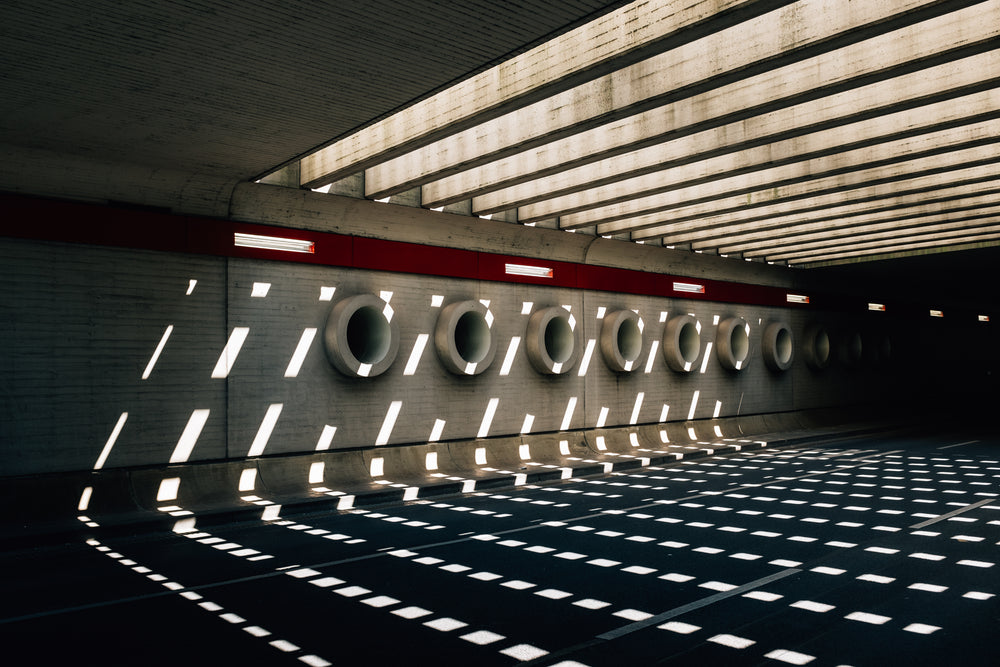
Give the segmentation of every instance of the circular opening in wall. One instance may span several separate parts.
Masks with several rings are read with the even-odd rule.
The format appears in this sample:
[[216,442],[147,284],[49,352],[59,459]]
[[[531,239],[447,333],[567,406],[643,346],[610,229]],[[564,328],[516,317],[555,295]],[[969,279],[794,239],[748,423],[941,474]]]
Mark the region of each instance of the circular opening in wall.
[[364,306],[355,311],[350,317],[347,326],[347,341],[349,350],[358,361],[364,364],[374,364],[382,360],[388,352],[391,342],[391,327],[380,310],[370,306]]
[[745,360],[749,351],[749,338],[744,328],[740,327],[735,327],[730,334],[730,347],[736,360],[741,362]]
[[786,324],[779,322],[772,322],[767,325],[764,332],[762,344],[763,357],[766,365],[773,371],[782,372],[791,367],[794,355],[794,346],[792,332]]
[[398,351],[399,337],[398,325],[391,320],[391,311],[384,300],[370,294],[364,294],[349,297],[337,303],[331,310],[324,333],[324,344],[329,359],[336,369],[348,376],[359,377],[371,377],[381,374],[391,366]]
[[571,358],[574,350],[574,334],[568,322],[565,318],[560,317],[551,319],[545,327],[544,338],[545,348],[550,358],[556,363],[562,364]]
[[637,359],[641,353],[642,343],[642,336],[637,324],[633,319],[625,319],[619,327],[617,337],[617,343],[620,354],[628,361],[633,361]]
[[615,372],[632,372],[634,364],[641,354],[643,345],[642,333],[639,316],[633,310],[620,310],[606,314],[602,320],[600,336],[600,349],[606,365]]
[[728,370],[741,371],[746,367],[749,360],[750,349],[749,332],[749,326],[743,318],[737,317],[732,317],[724,320],[719,324],[716,336],[717,357],[721,365]]
[[697,360],[700,350],[700,336],[696,324],[692,321],[683,324],[678,335],[678,348],[682,359],[687,363],[692,363]]
[[882,337],[877,348],[878,354],[878,359],[881,364],[889,364],[892,360],[892,346],[890,337],[887,335]]
[[846,364],[853,367],[860,365],[863,358],[863,343],[860,333],[855,332],[849,334],[844,344],[844,360]]
[[550,306],[535,311],[528,320],[526,335],[526,351],[530,362],[538,373],[556,375],[568,372],[575,363],[579,353],[573,319],[567,310],[558,306]]
[[701,350],[700,325],[692,315],[683,315],[669,319],[664,330],[663,343],[663,354],[669,368],[675,372],[686,373],[692,370]]
[[817,325],[810,325],[806,330],[803,351],[807,366],[815,370],[822,370],[829,364],[831,352],[831,343],[829,335],[827,331],[824,327]]
[[448,371],[458,375],[478,375],[491,365],[495,354],[496,342],[491,330],[492,315],[482,303],[472,300],[468,300],[450,304],[442,309],[434,333],[434,343],[440,360]]
[[776,359],[781,363],[787,363],[791,361],[793,348],[791,332],[783,328],[778,333],[776,344]]
[[476,312],[470,311],[460,316],[456,324],[454,337],[457,350],[460,357],[468,363],[479,363],[484,359],[489,350],[492,336],[489,327],[482,315]]

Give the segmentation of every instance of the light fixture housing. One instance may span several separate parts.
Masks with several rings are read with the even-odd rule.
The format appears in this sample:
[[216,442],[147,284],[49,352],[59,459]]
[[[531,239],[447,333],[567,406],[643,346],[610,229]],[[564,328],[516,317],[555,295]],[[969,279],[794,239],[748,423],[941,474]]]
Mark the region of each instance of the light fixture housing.
[[251,234],[236,232],[234,236],[234,246],[241,247],[309,254],[315,253],[315,242],[307,240]]

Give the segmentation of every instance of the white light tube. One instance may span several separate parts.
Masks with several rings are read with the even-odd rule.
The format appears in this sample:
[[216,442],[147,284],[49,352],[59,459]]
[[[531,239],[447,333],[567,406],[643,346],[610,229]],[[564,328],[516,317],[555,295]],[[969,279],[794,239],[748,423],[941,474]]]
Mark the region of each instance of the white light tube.
[[810,303],[810,298],[805,295],[790,294],[786,294],[786,302],[793,303],[806,304]]
[[309,240],[295,239],[240,233],[234,233],[234,246],[243,247],[310,254],[315,252],[315,243]]
[[505,263],[505,273],[508,275],[516,275],[543,278],[554,278],[554,269],[546,267]]
[[705,288],[703,285],[690,283],[678,282],[673,282],[673,290],[677,292],[692,293],[696,293],[705,294]]

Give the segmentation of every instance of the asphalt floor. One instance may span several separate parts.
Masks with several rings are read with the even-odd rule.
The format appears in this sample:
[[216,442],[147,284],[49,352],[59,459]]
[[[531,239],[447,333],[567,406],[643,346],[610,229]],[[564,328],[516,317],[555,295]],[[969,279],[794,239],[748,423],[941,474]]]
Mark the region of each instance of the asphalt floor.
[[196,516],[179,519],[174,530],[138,533],[92,525],[64,544],[0,552],[0,635],[7,665],[562,665],[1000,665],[1000,565],[1000,438],[936,435],[866,437],[731,454],[593,477],[350,510],[286,516],[273,510],[263,519],[213,524]]

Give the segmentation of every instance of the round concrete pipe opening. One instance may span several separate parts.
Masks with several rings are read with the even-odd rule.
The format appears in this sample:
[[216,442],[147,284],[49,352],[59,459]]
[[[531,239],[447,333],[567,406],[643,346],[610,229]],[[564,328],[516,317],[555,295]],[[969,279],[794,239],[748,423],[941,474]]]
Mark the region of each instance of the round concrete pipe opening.
[[883,335],[879,340],[877,347],[877,360],[880,365],[887,366],[891,364],[893,360],[893,353],[890,335]]
[[622,310],[609,313],[603,318],[600,336],[600,344],[602,355],[607,366],[615,372],[631,372],[640,356],[643,344],[642,337],[641,321],[637,314],[630,310]]
[[806,330],[803,350],[805,359],[807,365],[814,370],[823,370],[828,366],[831,354],[831,344],[829,335],[826,329],[819,325],[810,325]]
[[495,355],[496,342],[491,330],[492,315],[484,305],[477,301],[470,300],[451,304],[442,309],[435,330],[435,345],[438,355],[446,369],[455,374],[462,375],[477,375],[490,366]]
[[385,301],[373,295],[367,294],[353,296],[338,302],[331,311],[324,333],[324,343],[328,357],[335,368],[346,375],[354,377],[371,377],[381,374],[391,366],[398,352],[399,338],[398,325],[391,320],[392,312]]
[[670,319],[665,328],[663,340],[663,353],[668,367],[677,372],[686,373],[692,370],[701,350],[700,331],[700,326],[696,319],[688,314]]
[[762,344],[762,354],[767,367],[776,372],[783,372],[790,368],[793,362],[794,352],[793,336],[790,328],[786,324],[779,322],[771,322],[765,329]]
[[349,351],[363,364],[373,364],[384,358],[390,347],[392,338],[391,326],[380,310],[370,306],[365,306],[355,311],[349,319],[347,327],[347,339]]
[[564,308],[554,306],[538,310],[529,318],[526,337],[526,348],[529,360],[537,371],[544,374],[562,374],[571,369],[576,362],[580,350],[576,339],[575,322]]
[[454,334],[456,348],[461,359],[467,363],[480,363],[489,351],[492,340],[492,335],[489,327],[484,319],[480,314],[473,312],[465,312],[456,322]]
[[733,371],[741,371],[746,367],[749,361],[750,346],[749,341],[749,324],[741,317],[732,317],[722,321],[719,326],[716,337],[716,346],[719,362],[725,369]]
[[841,352],[844,364],[853,368],[860,366],[863,359],[864,348],[861,335],[857,332],[851,332],[846,337],[843,343]]

